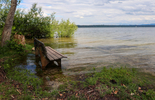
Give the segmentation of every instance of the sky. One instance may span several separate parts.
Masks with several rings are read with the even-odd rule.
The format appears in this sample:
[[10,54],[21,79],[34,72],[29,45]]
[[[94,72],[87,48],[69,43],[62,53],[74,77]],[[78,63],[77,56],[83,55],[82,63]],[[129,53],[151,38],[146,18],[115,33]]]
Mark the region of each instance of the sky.
[[24,8],[27,10],[29,10],[32,6],[33,3],[37,3],[38,7],[42,7],[43,13],[44,11],[44,16],[47,16],[54,12],[56,12],[55,17],[58,20],[65,19],[70,19],[71,22],[75,22],[75,24],[80,25],[129,25],[148,24],[154,24],[155,22],[155,0],[22,0],[18,8]]

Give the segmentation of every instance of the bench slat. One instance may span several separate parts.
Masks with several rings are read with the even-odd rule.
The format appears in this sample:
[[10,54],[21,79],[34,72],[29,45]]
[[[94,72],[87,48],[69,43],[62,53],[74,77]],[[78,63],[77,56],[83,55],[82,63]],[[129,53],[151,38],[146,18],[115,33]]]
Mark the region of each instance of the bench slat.
[[54,52],[49,49],[48,49],[45,47],[47,51],[47,55],[49,59],[49,60],[53,60],[50,58],[53,58],[55,60],[60,59],[62,57],[58,55]]
[[50,61],[53,60],[53,61],[56,60],[49,55],[47,55],[47,57]]
[[67,58],[53,49],[51,47],[47,46],[48,47],[45,47],[47,51],[47,53],[49,60],[54,60],[52,59],[57,60],[63,58]]
[[59,55],[63,58],[68,58],[55,50],[48,46],[45,47],[49,49],[50,49]]

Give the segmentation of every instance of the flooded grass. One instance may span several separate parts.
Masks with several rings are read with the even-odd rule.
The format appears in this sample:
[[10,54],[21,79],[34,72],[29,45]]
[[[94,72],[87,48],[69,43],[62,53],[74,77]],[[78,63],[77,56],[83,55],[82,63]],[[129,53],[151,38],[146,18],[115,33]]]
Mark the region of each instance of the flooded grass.
[[73,52],[62,52],[62,54],[72,55],[76,54]]

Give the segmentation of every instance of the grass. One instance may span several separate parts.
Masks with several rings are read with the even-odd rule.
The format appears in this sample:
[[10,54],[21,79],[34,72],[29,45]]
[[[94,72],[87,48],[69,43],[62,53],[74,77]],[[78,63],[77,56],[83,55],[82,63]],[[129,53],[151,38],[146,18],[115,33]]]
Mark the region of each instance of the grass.
[[[104,67],[101,72],[95,72],[92,74],[86,75],[84,75],[88,77],[86,79],[82,81],[78,81],[78,79],[75,80],[77,81],[68,81],[67,84],[61,85],[58,89],[58,91],[68,91],[67,95],[69,95],[69,98],[79,99],[75,96],[75,94],[70,93],[73,91],[78,91],[79,95],[81,95],[89,92],[91,86],[91,90],[94,94],[95,95],[90,94],[88,95],[93,96],[90,98],[98,97],[96,96],[98,93],[100,98],[104,98],[105,96],[109,95],[112,97],[119,98],[120,100],[133,99],[137,99],[137,100],[141,99],[145,99],[154,100],[155,98],[155,84],[154,86],[155,81],[150,80],[148,80],[154,76],[149,75],[151,76],[148,77],[140,76],[138,71],[135,70],[137,69],[131,68],[133,69],[125,68],[112,68],[106,69],[108,68]],[[87,98],[87,96],[84,96],[84,98]],[[144,72],[143,75],[145,75]],[[97,94],[96,92],[97,90]]]

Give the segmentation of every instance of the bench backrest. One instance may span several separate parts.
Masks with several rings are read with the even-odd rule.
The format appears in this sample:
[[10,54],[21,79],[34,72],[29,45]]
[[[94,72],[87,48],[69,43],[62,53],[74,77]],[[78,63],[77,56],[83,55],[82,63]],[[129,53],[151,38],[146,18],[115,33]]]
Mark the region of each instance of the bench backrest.
[[47,55],[47,51],[46,51],[44,43],[43,43],[37,39],[35,37],[34,40],[34,46],[36,51],[39,47],[39,50],[41,47],[41,51],[46,57]]

